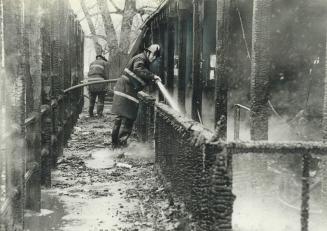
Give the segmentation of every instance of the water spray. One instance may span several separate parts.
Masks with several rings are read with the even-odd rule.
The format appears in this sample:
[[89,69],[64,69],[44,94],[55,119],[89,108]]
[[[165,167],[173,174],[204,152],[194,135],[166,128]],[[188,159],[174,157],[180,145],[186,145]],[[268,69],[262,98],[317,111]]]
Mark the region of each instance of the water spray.
[[174,100],[168,91],[165,87],[160,80],[156,80],[155,82],[161,92],[168,102],[171,107],[178,112],[182,112],[181,111],[178,106],[178,105]]

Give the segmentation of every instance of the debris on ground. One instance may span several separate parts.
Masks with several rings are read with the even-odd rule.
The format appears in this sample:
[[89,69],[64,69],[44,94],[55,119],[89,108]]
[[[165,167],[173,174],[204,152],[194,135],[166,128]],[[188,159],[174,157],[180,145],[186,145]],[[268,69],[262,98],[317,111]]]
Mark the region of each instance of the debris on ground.
[[63,230],[67,231],[86,230],[141,230],[195,230],[193,226],[189,221],[191,217],[185,210],[183,203],[176,200],[172,200],[171,196],[160,182],[154,172],[154,151],[149,144],[139,144],[133,136],[127,148],[111,150],[109,143],[113,119],[112,115],[108,114],[101,118],[88,118],[84,112],[78,122],[62,157],[58,160],[56,169],[53,173],[52,188],[46,191],[51,197],[58,198],[64,209],[64,215],[57,221],[61,224],[54,225],[40,230]]

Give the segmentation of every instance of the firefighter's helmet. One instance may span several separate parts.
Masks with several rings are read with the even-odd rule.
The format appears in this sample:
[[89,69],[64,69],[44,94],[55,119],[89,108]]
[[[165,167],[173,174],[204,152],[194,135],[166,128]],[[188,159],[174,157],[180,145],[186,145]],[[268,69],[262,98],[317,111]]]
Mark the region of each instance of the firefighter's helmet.
[[96,55],[96,59],[100,58],[105,61],[107,62],[107,59],[102,55]]
[[153,44],[151,45],[147,48],[145,49],[150,52],[155,56],[158,57],[160,56],[160,46],[157,44]]

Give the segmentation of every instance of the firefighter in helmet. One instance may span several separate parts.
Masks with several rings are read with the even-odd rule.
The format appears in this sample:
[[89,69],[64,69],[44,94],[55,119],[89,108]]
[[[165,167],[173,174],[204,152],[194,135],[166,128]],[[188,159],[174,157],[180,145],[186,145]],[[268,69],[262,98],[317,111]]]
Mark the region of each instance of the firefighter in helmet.
[[149,70],[149,66],[160,56],[160,46],[156,44],[152,44],[141,53],[130,59],[120,78],[118,80],[115,86],[112,108],[112,113],[116,115],[112,132],[112,145],[114,148],[126,144],[129,137],[132,131],[133,124],[137,116],[139,102],[137,97],[137,93],[153,82],[157,81],[161,81],[160,77]]
[[[93,112],[96,100],[96,98],[98,98],[97,107],[97,114],[99,117],[103,116],[104,102],[106,91],[106,85],[104,84],[98,83],[100,84],[93,84],[88,86],[90,103],[89,106],[89,116],[92,117],[94,116]],[[106,58],[105,57],[101,55],[97,55],[96,60],[91,63],[89,69],[88,75],[88,79],[90,82],[93,81],[98,81],[105,80],[109,78],[109,65]]]

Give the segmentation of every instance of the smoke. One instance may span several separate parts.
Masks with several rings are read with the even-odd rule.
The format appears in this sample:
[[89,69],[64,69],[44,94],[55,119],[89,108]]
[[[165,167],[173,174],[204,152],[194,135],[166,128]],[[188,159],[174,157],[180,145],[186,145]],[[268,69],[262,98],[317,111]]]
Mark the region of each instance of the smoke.
[[[259,154],[245,154],[235,155],[233,159],[233,192],[236,196],[233,212],[233,227],[235,231],[291,231],[300,230],[301,220],[301,197],[302,165],[301,167],[302,155],[296,155],[288,156],[276,153],[271,155]],[[327,222],[324,216],[324,212],[327,208],[326,206],[327,194],[324,194],[319,185],[316,188],[311,190],[309,202],[309,230],[322,231],[326,229]],[[313,184],[317,178],[315,178],[309,183]],[[315,173],[320,174],[321,169]]]
[[129,157],[129,158],[142,159],[154,160],[155,155],[154,154],[154,150],[152,146],[152,144],[142,143],[132,141],[129,145],[125,150],[125,155]]

